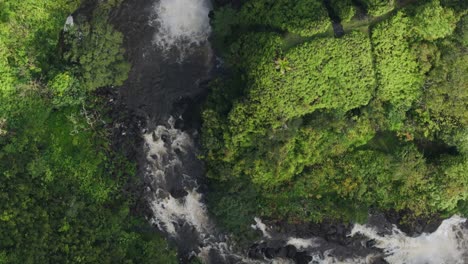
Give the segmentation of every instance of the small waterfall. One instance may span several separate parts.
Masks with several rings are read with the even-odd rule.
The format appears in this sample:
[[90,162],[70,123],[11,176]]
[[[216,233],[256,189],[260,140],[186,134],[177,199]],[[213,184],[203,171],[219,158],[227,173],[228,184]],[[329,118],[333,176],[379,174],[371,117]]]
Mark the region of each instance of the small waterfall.
[[203,176],[203,170],[200,162],[197,158],[197,149],[192,139],[197,135],[175,128],[176,118],[170,117],[166,124],[158,125],[153,131],[144,133],[143,136],[145,143],[146,160],[145,177],[150,183],[147,189],[147,195],[153,215],[150,221],[156,225],[172,239],[176,242],[183,254],[190,256],[197,256],[201,258],[207,263],[254,263],[235,253],[230,244],[228,237],[216,230],[214,223],[210,219],[199,188],[198,180]]
[[70,31],[68,30],[74,26],[74,19],[72,15],[69,15],[66,20],[64,26],[63,31],[64,29],[64,32]]
[[[147,174],[152,180],[153,191],[154,195],[150,205],[154,213],[153,221],[162,230],[164,230],[176,237],[181,221],[192,224],[199,234],[212,232],[212,225],[207,216],[207,212],[200,193],[196,191],[197,185],[196,180],[192,178],[184,168],[182,162],[182,158],[188,158],[193,147],[193,143],[190,135],[185,132],[174,128],[175,119],[171,117],[168,121],[168,127],[160,125],[152,132],[144,134],[145,143],[147,148]],[[173,193],[180,193],[180,197]]]
[[308,239],[293,237],[289,237],[286,243],[288,245],[294,246],[297,249],[303,251],[301,250],[306,250],[312,248],[320,246],[317,244],[313,238]]
[[[355,254],[351,257],[339,257],[336,251],[337,245],[329,244],[321,238],[306,238],[288,237],[274,232],[258,218],[255,218],[256,224],[251,227],[262,232],[264,237],[265,241],[282,241],[283,245],[292,245],[299,251],[305,251],[310,258],[310,264],[320,264],[343,263],[352,264],[363,263],[361,264],[373,263],[382,256],[390,264],[464,264],[468,263],[468,230],[467,219],[458,216],[454,216],[443,221],[436,231],[432,233],[424,233],[416,237],[410,237],[393,225],[390,235],[383,235],[375,228],[371,226],[355,224],[351,232],[348,236],[351,240],[354,238],[361,243],[361,248],[366,248],[366,242],[372,241],[376,243],[372,246],[381,250],[381,254],[370,253],[362,256]],[[359,246],[349,244],[350,248],[359,249]],[[365,239],[359,238],[357,235],[365,236]]]
[[468,263],[468,230],[462,226],[467,220],[458,216],[454,216],[449,219],[444,220],[436,231],[429,234],[425,233],[415,237],[410,237],[394,226],[391,235],[380,236],[375,229],[362,225],[356,224],[352,231],[352,235],[361,234],[371,239],[375,240],[377,248],[383,249],[385,256],[385,260],[390,263],[421,264],[439,264],[443,263],[450,264],[464,264]]
[[[357,256],[349,258],[341,258],[335,257],[336,244],[330,243],[321,238],[317,237],[306,238],[291,236],[273,231],[270,227],[263,223],[260,218],[256,217],[255,220],[256,224],[251,226],[253,229],[261,231],[264,239],[262,242],[271,245],[274,248],[283,248],[294,247],[294,251],[301,252],[302,256],[308,256],[302,259],[295,257],[296,262],[288,262],[289,260],[280,257],[276,257],[268,260],[266,263],[297,263],[320,264],[330,264],[334,263],[349,264],[364,264],[373,263],[375,255],[371,254],[361,257]],[[271,250],[272,247],[267,247],[265,251]]]
[[[183,258],[197,256],[207,263],[254,263],[235,253],[226,235],[219,232],[210,218],[203,200],[203,195],[200,189],[200,180],[204,175],[203,165],[197,157],[198,149],[194,141],[197,136],[197,131],[186,131],[175,127],[177,122],[183,123],[184,119],[180,116],[175,118],[171,117],[165,122],[158,122],[155,128],[149,131],[145,130],[143,134],[146,158],[145,177],[147,184],[146,194],[153,215],[150,221],[154,224],[176,243]],[[156,52],[164,55],[166,68],[182,74],[188,74],[190,79],[196,80],[192,86],[197,86],[201,78],[206,78],[205,73],[213,66],[209,63],[212,55],[208,39],[211,29],[208,16],[211,9],[211,3],[207,0],[157,0],[153,6],[153,12],[149,24],[156,30],[152,42]],[[163,84],[179,88],[182,79],[188,76],[182,75]],[[182,96],[188,93],[181,89],[173,92]],[[160,103],[165,98],[156,98],[154,103]],[[169,113],[156,113],[156,115],[169,115]],[[165,74],[173,74],[169,70]],[[197,71],[191,70],[196,67]]]
[[267,238],[271,238],[271,236],[269,232],[267,230],[267,226],[262,222],[260,218],[256,217],[253,219],[255,220],[255,224],[250,226],[253,228],[253,229],[261,231],[264,237]]
[[153,41],[156,46],[160,47],[163,51],[167,52],[175,49],[179,54],[181,61],[189,51],[191,47],[199,45],[207,41],[211,30],[208,16],[212,6],[208,0],[160,0],[154,7],[156,16],[149,23],[158,27],[158,31],[155,35]]

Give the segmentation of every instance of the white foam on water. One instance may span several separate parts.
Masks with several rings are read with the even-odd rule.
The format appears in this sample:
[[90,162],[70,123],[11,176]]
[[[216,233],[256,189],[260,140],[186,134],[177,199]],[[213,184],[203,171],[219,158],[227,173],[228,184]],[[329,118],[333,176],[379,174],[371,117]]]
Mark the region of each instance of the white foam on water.
[[435,232],[429,234],[425,233],[415,237],[408,237],[405,233],[394,227],[391,235],[382,236],[378,235],[375,229],[362,225],[356,224],[353,229],[351,235],[360,234],[376,241],[376,247],[382,249],[386,255],[385,260],[391,264],[405,263],[406,264],[461,264],[468,263],[468,230],[462,228],[462,224],[467,220],[458,216],[454,216],[444,221]]
[[175,119],[171,117],[167,122],[167,125],[160,125],[155,128],[154,131],[143,134],[145,144],[147,164],[147,174],[153,181],[152,187],[154,192],[149,198],[149,204],[153,214],[150,222],[158,226],[160,230],[164,231],[171,237],[183,240],[180,230],[180,224],[193,227],[197,232],[200,244],[198,248],[198,253],[192,252],[207,263],[210,259],[210,251],[216,251],[221,257],[239,260],[239,263],[261,263],[256,261],[251,261],[236,252],[231,248],[228,237],[220,235],[216,230],[213,222],[210,218],[206,206],[203,202],[203,196],[198,190],[198,185],[184,185],[184,181],[197,182],[188,175],[178,175],[183,182],[181,183],[187,193],[184,197],[178,198],[173,197],[167,190],[167,182],[177,180],[166,178],[175,176],[175,174],[180,173],[176,168],[183,166],[180,155],[184,155],[190,151],[193,151],[194,145],[191,135],[181,130],[175,128]]
[[72,15],[68,16],[66,20],[64,25],[64,29],[63,29],[65,32],[69,30],[70,28],[74,26],[74,19]]
[[182,55],[188,51],[190,47],[206,42],[211,32],[211,29],[208,16],[211,9],[211,5],[209,0],[160,0],[154,7],[155,17],[150,23],[158,28],[157,32],[153,39],[154,44],[166,51],[176,48]]
[[256,217],[255,216],[254,221],[257,223],[250,226],[255,230],[260,230],[265,238],[270,238],[272,237],[270,233],[269,233],[267,229],[268,229],[266,225],[264,224],[260,218]]
[[276,258],[271,261],[271,264],[294,264],[296,263],[292,260],[283,258]]
[[319,246],[317,245],[319,244],[315,243],[315,239],[311,238],[312,239],[308,239],[292,237],[290,238],[289,238],[286,244],[294,246],[297,249],[302,251],[303,250],[309,249]]
[[147,150],[146,154],[152,177],[156,184],[156,197],[149,203],[154,215],[152,220],[161,230],[165,230],[173,236],[177,235],[177,227],[179,220],[191,224],[200,233],[210,232],[211,224],[209,220],[206,207],[202,200],[202,196],[196,189],[186,190],[188,194],[185,197],[177,199],[168,194],[167,191],[162,189],[166,180],[167,172],[174,170],[175,167],[182,165],[175,150],[185,153],[193,144],[191,137],[186,133],[173,127],[175,120],[171,117],[168,121],[169,127],[160,125],[152,132],[143,135]]
[[161,200],[153,200],[150,204],[152,210],[154,214],[153,223],[156,223],[160,229],[165,230],[173,236],[177,236],[177,232],[176,228],[180,220],[191,225],[200,233],[205,233],[210,231],[210,227],[205,205],[201,201],[201,194],[194,191],[189,191],[187,196],[181,199],[177,199],[170,196]]
[[313,254],[311,255],[312,259],[309,263],[310,264],[366,264],[373,263],[374,256],[370,255],[364,258],[352,258],[348,259],[340,260],[332,256],[333,255],[333,251],[332,250],[328,250],[323,253],[324,256],[323,256],[319,254]]

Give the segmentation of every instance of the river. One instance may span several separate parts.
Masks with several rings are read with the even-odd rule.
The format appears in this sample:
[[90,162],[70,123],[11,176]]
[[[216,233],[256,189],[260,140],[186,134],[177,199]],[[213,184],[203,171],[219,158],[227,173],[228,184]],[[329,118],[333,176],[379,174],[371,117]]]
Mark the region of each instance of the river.
[[139,133],[143,139],[139,161],[140,173],[145,182],[144,197],[151,212],[148,220],[166,235],[178,248],[181,264],[196,256],[206,263],[399,263],[415,264],[468,263],[468,235],[466,219],[455,216],[444,221],[435,232],[412,237],[407,235],[381,217],[376,216],[368,225],[355,225],[349,228],[333,227],[335,234],[341,234],[342,238],[335,241],[322,237],[311,237],[300,232],[276,233],[260,219],[252,219],[252,227],[262,233],[263,237],[260,241],[252,241],[251,249],[239,249],[232,244],[229,234],[224,233],[217,228],[214,220],[210,218],[204,200],[205,187],[203,163],[197,158],[199,154],[200,103],[206,93],[206,81],[210,79],[217,61],[209,43],[211,31],[208,15],[212,5],[206,0],[163,0],[149,1],[127,0],[113,15],[113,21],[124,34],[127,56],[133,65],[127,83],[120,89],[121,100],[138,115],[147,121]]

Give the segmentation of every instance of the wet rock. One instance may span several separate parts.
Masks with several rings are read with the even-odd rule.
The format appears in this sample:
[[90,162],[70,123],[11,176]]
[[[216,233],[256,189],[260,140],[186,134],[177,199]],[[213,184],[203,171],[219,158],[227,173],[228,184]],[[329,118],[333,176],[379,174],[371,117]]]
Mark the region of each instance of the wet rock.
[[327,234],[328,235],[333,235],[337,233],[336,227],[334,226],[332,226],[328,229]]
[[177,199],[180,198],[184,197],[188,195],[188,192],[186,190],[182,189],[174,189],[170,191],[171,196]]
[[185,128],[185,124],[183,120],[179,119],[178,119],[175,121],[174,128],[177,129],[183,130]]
[[[169,194],[170,195],[167,191],[161,189],[157,189],[157,194],[156,192],[157,197],[161,198],[159,199],[164,199],[169,198]],[[155,187],[154,189],[156,189]]]
[[172,150],[174,151],[174,153],[179,156],[183,154],[183,152],[180,148],[176,148]]
[[372,264],[388,264],[388,262],[382,257],[378,257],[377,259],[373,259],[371,263]]
[[256,243],[252,245],[249,249],[248,254],[249,258],[256,259],[264,259],[265,255],[265,250],[266,252],[267,247],[266,243],[262,242],[263,243]]
[[286,257],[293,259],[295,256],[297,252],[297,251],[296,247],[292,246],[293,245],[289,245],[287,246],[286,247],[287,253]]
[[376,244],[376,242],[373,238],[372,240],[368,240],[366,243],[366,247],[369,248],[371,248],[375,246]]
[[286,258],[288,254],[288,249],[285,247],[281,247],[277,249],[276,252],[276,257]]
[[415,234],[419,234],[423,233],[424,229],[424,226],[422,225],[416,225],[414,228],[413,232],[417,233]]
[[344,224],[339,224],[338,226],[337,224],[336,231],[337,235],[343,237],[345,237],[347,232],[346,228]]
[[164,134],[162,135],[161,136],[161,140],[166,143],[168,143],[169,139],[169,136]]
[[427,233],[431,233],[437,230],[440,225],[442,221],[443,220],[439,217],[435,217],[425,223],[424,230],[423,228],[422,232]]
[[154,131],[152,134],[152,140],[155,142],[159,140],[159,139],[155,133]]
[[296,254],[295,261],[298,264],[309,264],[312,259],[313,258],[309,256],[304,252],[300,252]]
[[215,14],[213,10],[211,10],[208,15],[208,17],[212,20],[215,18]]
[[271,259],[276,257],[277,256],[276,251],[274,248],[267,248],[265,251],[265,257]]
[[378,234],[383,236],[392,234],[393,226],[391,222],[387,220],[384,214],[382,213],[374,213],[370,218],[369,216],[368,222],[367,224],[371,226],[377,230]]
[[260,249],[254,248],[256,249],[253,249],[249,250],[248,255],[249,258],[254,259],[262,259],[264,256]]
[[462,228],[467,229],[468,229],[468,220],[462,223]]
[[423,217],[419,217],[410,221],[402,221],[407,215],[411,216],[413,213],[404,211],[400,212],[390,211],[385,213],[385,217],[390,223],[394,224],[402,231],[410,236],[417,236],[423,233],[431,233],[437,230],[443,220],[439,215],[434,215]]

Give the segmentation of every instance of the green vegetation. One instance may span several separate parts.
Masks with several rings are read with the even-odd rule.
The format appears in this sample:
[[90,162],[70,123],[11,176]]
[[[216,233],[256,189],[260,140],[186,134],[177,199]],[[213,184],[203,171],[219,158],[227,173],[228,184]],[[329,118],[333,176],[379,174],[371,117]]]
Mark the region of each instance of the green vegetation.
[[353,5],[352,0],[331,0],[330,2],[333,9],[336,14],[341,20],[343,22],[349,22],[355,16],[356,12],[356,7]]
[[374,49],[374,55],[376,66],[377,79],[379,87],[378,92],[378,96],[382,101],[390,103],[396,107],[405,110],[410,107],[414,100],[420,97],[421,87],[424,80],[423,74],[420,70],[415,53],[411,51],[410,44],[408,39],[411,35],[411,21],[404,12],[400,12],[390,19],[378,24],[372,31],[371,36]]
[[83,85],[89,90],[112,85],[122,85],[126,79],[129,69],[129,65],[125,60],[123,56],[123,51],[121,47],[122,38],[122,34],[114,30],[112,26],[106,22],[107,12],[116,4],[107,3],[107,5],[97,9],[94,11],[92,20],[88,22],[85,17],[78,17],[77,25],[68,29],[66,33],[66,37],[71,44],[64,57],[68,62],[79,66],[76,70],[76,74],[82,79]]
[[455,28],[458,19],[455,15],[453,10],[448,8],[444,8],[440,5],[438,1],[431,1],[421,6],[416,9],[416,14],[414,18],[415,33],[421,38],[426,40],[431,41],[451,35]]
[[[211,191],[208,196],[210,210],[226,228],[239,234],[251,236],[249,225],[254,217],[295,222],[333,220],[364,221],[370,209],[398,211],[409,221],[433,215],[468,214],[468,96],[467,11],[466,0],[402,1],[386,0],[326,1],[312,0],[249,0],[238,9],[227,6],[216,8],[213,21],[216,43],[222,54],[228,72],[210,83],[211,90],[203,112],[202,138]],[[136,167],[110,141],[111,125],[105,100],[97,90],[122,85],[131,67],[124,59],[121,34],[108,22],[111,10],[121,4],[121,0],[94,1],[68,0],[0,0],[0,221],[0,263],[177,263],[176,253],[134,210],[137,198],[128,188],[140,184],[134,176]],[[347,24],[345,34],[338,38],[332,36],[330,15],[335,15]],[[74,17],[74,24],[63,27],[66,17],[80,7],[84,7]],[[359,20],[359,10],[366,12],[370,19]]]
[[[343,114],[352,109],[367,104],[371,97],[374,89],[374,83],[369,41],[362,33],[354,33],[340,39],[318,39],[299,46],[284,54],[279,53],[280,38],[274,34],[262,35],[253,34],[232,45],[240,46],[239,53],[233,53],[231,59],[242,62],[240,67],[251,70],[244,75],[250,87],[241,101],[235,101],[231,111],[227,117],[228,125],[225,137],[225,150],[215,158],[234,164],[233,171],[248,172],[256,183],[274,184],[291,178],[303,169],[304,164],[313,164],[315,159],[324,158],[318,151],[303,141],[305,141],[322,148],[323,144],[317,144],[321,136],[312,129],[291,130],[301,121],[296,119],[320,109],[333,109]],[[258,45],[260,39],[265,41],[265,52],[252,54],[244,51],[251,50],[250,43]],[[360,140],[358,135],[346,143],[353,144],[354,140]],[[247,156],[255,150],[258,154],[253,157]],[[262,61],[255,61],[258,57],[271,59]],[[263,161],[275,159],[275,164]],[[314,53],[306,52],[313,49]],[[290,151],[292,155],[285,155]],[[293,125],[292,129],[286,128]]]
[[0,1],[0,198],[0,263],[176,263],[175,251],[169,249],[165,241],[147,227],[145,222],[129,211],[134,205],[135,197],[122,189],[128,184],[136,184],[134,165],[110,146],[109,123],[105,114],[108,110],[104,103],[104,99],[93,93],[98,87],[118,85],[125,81],[129,66],[124,60],[121,48],[122,36],[107,23],[108,13],[120,1],[100,1],[90,16],[78,15],[74,25],[67,28],[66,33],[61,33],[66,17],[79,7],[81,1],[32,1]]
[[[331,219],[362,221],[366,219],[369,208],[398,211],[406,214],[408,220],[433,214],[449,215],[455,213],[467,215],[468,171],[468,127],[467,117],[468,101],[466,37],[466,8],[434,0],[397,7],[395,1],[360,1],[375,18],[369,21],[351,21],[349,25],[357,24],[356,30],[348,29],[343,37],[335,38],[320,31],[301,32],[271,19],[275,4],[265,7],[266,1],[250,1],[239,10],[223,7],[214,13],[214,32],[229,28],[229,34],[216,34],[224,45],[223,54],[230,73],[212,82],[210,94],[204,112],[203,141],[212,191],[209,198],[210,209],[228,229],[242,233],[255,216],[297,222]],[[355,1],[330,1],[331,8],[344,21],[354,20]],[[256,17],[264,27],[238,29],[233,19],[237,13],[250,23]],[[287,14],[288,21],[301,20],[301,15]],[[291,41],[291,33],[307,36]],[[323,13],[315,13],[310,19],[319,19]],[[299,1],[313,6],[315,1]],[[289,32],[277,32],[276,27]]]
[[367,13],[371,16],[380,16],[385,14],[393,10],[395,6],[395,0],[362,0],[362,2],[367,10]]
[[311,36],[317,33],[325,32],[331,25],[324,4],[319,0],[299,0],[295,1],[281,0],[258,0],[254,1],[247,1],[243,6],[241,10],[238,14],[238,20],[241,25],[259,25],[269,27],[275,29],[279,29],[303,36]]

